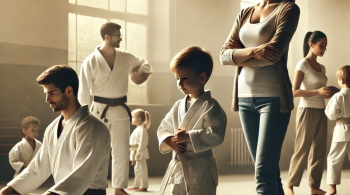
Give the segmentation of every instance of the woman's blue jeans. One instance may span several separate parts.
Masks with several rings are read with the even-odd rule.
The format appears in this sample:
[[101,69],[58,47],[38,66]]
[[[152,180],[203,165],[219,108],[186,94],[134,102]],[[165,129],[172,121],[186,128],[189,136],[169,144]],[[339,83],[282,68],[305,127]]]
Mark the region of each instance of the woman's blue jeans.
[[256,189],[257,195],[284,195],[280,176],[279,163],[281,150],[289,122],[291,112],[283,113],[280,110],[280,97],[253,97],[251,98],[239,98],[239,110],[240,118],[247,143],[255,165],[255,177],[257,185]]

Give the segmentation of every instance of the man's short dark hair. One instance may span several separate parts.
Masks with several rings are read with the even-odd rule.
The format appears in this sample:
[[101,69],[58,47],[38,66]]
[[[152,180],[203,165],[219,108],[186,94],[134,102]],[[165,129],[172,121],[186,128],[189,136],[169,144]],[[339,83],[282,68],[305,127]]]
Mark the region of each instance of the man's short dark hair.
[[207,74],[207,81],[208,81],[212,73],[213,67],[213,60],[211,55],[209,51],[203,48],[195,46],[190,47],[186,48],[178,53],[172,60],[170,64],[170,68],[173,73],[175,73],[178,68],[187,67],[191,69],[197,73],[198,75],[204,72]]
[[73,92],[76,98],[78,93],[79,83],[78,77],[75,71],[71,67],[64,65],[56,65],[54,66],[49,68],[42,73],[36,80],[36,81],[39,85],[50,84],[54,84],[54,86],[60,89],[63,94],[68,86],[70,86],[73,88]]
[[122,27],[118,24],[112,22],[108,22],[104,24],[103,24],[100,30],[100,34],[101,34],[103,40],[105,40],[105,36],[106,34],[111,36],[116,30],[120,30],[121,28]]

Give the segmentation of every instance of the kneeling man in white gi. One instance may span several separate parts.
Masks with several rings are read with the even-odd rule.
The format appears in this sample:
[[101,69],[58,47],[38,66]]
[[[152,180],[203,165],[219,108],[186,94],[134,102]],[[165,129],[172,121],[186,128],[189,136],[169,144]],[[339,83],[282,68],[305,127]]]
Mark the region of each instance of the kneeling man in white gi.
[[23,194],[28,193],[38,188],[52,173],[55,183],[44,195],[58,194],[63,195],[106,195],[105,189],[108,187],[107,179],[108,169],[108,160],[110,149],[110,135],[108,129],[102,121],[89,111],[87,106],[81,106],[78,101],[77,97],[79,82],[76,72],[70,67],[61,65],[57,65],[50,68],[43,72],[37,79],[37,83],[42,86],[46,95],[46,102],[49,103],[54,112],[62,111],[62,114],[51,123],[47,128],[44,135],[43,144],[38,153],[25,170],[0,191],[0,195],[7,195],[16,192]]

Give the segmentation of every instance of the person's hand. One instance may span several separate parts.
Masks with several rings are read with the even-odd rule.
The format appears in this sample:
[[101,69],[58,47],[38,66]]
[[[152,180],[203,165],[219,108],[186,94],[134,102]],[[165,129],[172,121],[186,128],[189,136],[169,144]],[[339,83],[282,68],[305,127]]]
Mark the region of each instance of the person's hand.
[[178,149],[178,145],[176,143],[175,137],[173,136],[169,137],[168,137],[163,141],[170,147],[171,147],[172,150],[176,153],[180,153]]
[[7,195],[17,192],[10,186],[5,186],[5,187],[1,189],[0,194],[1,195]]
[[187,142],[183,143],[176,143],[178,151],[177,153],[182,153],[186,152],[187,144]]
[[183,130],[179,129],[175,135],[175,139],[177,144],[179,143],[183,143],[191,141],[190,140],[190,138],[188,132],[185,130]]
[[135,163],[135,161],[133,159],[131,162],[132,167]]
[[26,167],[28,167],[28,166],[30,162],[26,163],[23,165]]
[[269,61],[271,62],[278,61],[282,55],[282,53],[275,47],[272,45],[276,42],[271,42],[269,43],[263,44],[253,49],[251,53],[250,54],[252,57],[261,60]]
[[330,95],[330,91],[331,92],[329,87],[321,87],[321,88],[316,90],[316,92],[317,94],[326,96]]
[[190,138],[188,134],[185,130],[179,129],[178,129],[174,137],[175,138],[175,142],[177,146],[178,150],[178,153],[184,153],[186,150],[187,146],[187,142],[190,141]]

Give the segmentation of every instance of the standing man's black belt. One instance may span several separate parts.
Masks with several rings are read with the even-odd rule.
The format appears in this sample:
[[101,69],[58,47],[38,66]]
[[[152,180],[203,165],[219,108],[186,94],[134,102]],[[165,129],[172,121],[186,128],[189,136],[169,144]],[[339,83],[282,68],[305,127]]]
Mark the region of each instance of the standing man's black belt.
[[108,121],[105,117],[106,117],[106,113],[109,107],[119,106],[119,105],[124,107],[128,113],[130,120],[131,123],[132,118],[130,109],[129,108],[125,103],[127,102],[127,96],[125,96],[121,98],[107,98],[96,96],[94,96],[94,102],[102,103],[107,105],[102,112],[101,117],[101,119],[105,118],[105,122],[109,122]]

